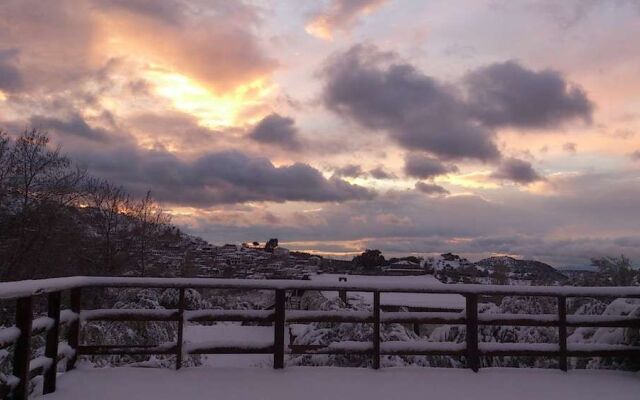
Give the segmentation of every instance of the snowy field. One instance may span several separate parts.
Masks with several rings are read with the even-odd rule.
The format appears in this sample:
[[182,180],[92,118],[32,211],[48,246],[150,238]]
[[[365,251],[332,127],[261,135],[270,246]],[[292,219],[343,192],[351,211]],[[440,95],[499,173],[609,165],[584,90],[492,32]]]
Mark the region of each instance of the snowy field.
[[[410,293],[382,293],[380,299],[381,305],[386,306],[401,306],[456,310],[460,310],[465,308],[465,298],[457,294],[432,294]],[[355,275],[323,274],[311,276],[312,282],[338,284],[341,277],[346,278],[348,283],[369,284],[391,283],[404,284],[414,284],[423,283],[431,285],[436,284],[445,285],[431,275],[407,276],[377,276]],[[369,292],[348,292],[348,299],[369,304],[373,304],[373,295]],[[323,295],[328,298],[334,298],[338,296],[338,292],[323,292]]]
[[[255,344],[264,345],[273,345],[274,329],[272,326],[243,326],[238,323],[219,323],[211,326],[199,325],[189,325],[185,326],[185,340],[192,343],[215,342],[220,344],[237,345]],[[252,367],[273,366],[273,355],[269,354],[248,354],[244,355],[232,354],[222,354],[220,355],[202,355],[202,361],[204,366],[233,368],[242,367]],[[285,338],[285,343],[288,343],[288,337]],[[288,336],[288,331],[284,332]]]
[[203,368],[181,370],[129,368],[81,369],[62,375],[59,380],[58,392],[45,396],[43,400],[173,400],[177,399],[262,400],[288,400],[353,399],[380,400],[420,398],[438,400],[462,400],[466,399],[489,400],[638,400],[640,391],[640,374],[630,372],[581,370],[565,373],[555,370],[525,369],[485,369],[476,374],[468,370],[423,368],[392,368],[379,370],[344,368],[294,367],[278,371],[265,368]]

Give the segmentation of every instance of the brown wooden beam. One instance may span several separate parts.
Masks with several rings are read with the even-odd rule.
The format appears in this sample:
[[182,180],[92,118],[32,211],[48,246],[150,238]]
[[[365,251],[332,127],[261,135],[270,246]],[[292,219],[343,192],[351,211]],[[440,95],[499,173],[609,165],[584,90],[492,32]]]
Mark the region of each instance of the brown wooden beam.
[[16,307],[16,326],[20,331],[20,335],[15,343],[13,365],[13,374],[19,381],[13,391],[13,399],[18,400],[25,400],[28,398],[29,380],[29,371],[32,322],[32,297],[17,298]]
[[48,294],[48,317],[54,320],[53,327],[47,332],[46,341],[45,356],[53,360],[50,368],[44,373],[43,390],[43,394],[55,392],[56,388],[57,367],[58,355],[60,316],[61,294],[60,292],[53,292]]
[[[69,371],[75,368],[76,361],[79,354],[78,349],[79,345],[80,327],[80,318],[78,318],[68,325],[68,343],[71,348],[75,350],[74,354],[67,362],[67,366],[66,370]],[[81,288],[73,288],[70,293],[70,309],[79,316],[81,311]]]
[[275,369],[280,369],[284,368],[284,357],[285,335],[285,320],[286,292],[283,290],[275,290],[275,309],[274,332],[274,344],[273,349],[274,359],[273,364]]

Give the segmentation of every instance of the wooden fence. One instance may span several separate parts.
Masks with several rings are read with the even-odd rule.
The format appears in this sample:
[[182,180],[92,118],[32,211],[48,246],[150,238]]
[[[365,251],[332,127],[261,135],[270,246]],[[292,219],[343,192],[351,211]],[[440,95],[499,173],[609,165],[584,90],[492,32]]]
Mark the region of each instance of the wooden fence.
[[[319,284],[308,281],[274,280],[236,280],[191,278],[109,278],[74,277],[33,281],[0,283],[0,300],[16,302],[15,326],[0,330],[0,350],[14,345],[13,374],[2,389],[2,398],[27,399],[30,379],[43,374],[43,393],[52,393],[56,387],[57,364],[66,359],[66,371],[73,369],[78,355],[176,355],[176,369],[181,368],[184,356],[194,354],[273,354],[273,368],[284,368],[285,354],[357,354],[371,356],[373,368],[379,368],[381,355],[447,355],[465,357],[466,367],[478,372],[481,356],[533,356],[558,357],[560,369],[567,371],[567,357],[604,357],[611,356],[640,357],[640,347],[613,345],[580,345],[567,343],[567,327],[623,327],[640,328],[640,319],[636,317],[595,315],[566,315],[566,299],[573,297],[640,298],[640,287],[593,288],[563,287],[523,287],[484,285],[356,284]],[[87,345],[79,342],[81,321],[170,321],[177,324],[177,339],[175,343],[159,345]],[[82,310],[82,297],[93,288],[118,288],[123,287],[148,288],[173,288],[179,291],[178,309],[110,309]],[[285,346],[285,328],[287,323],[305,323],[310,322],[345,322],[374,324],[372,342],[341,342],[323,346]],[[231,321],[272,323],[274,328],[274,343],[248,343],[240,345],[213,341],[202,343],[185,343],[183,337],[185,322],[212,322]],[[274,290],[275,306],[273,310],[186,310],[185,293],[188,288],[213,289]],[[372,292],[373,304],[371,311],[314,311],[286,310],[286,292],[300,289],[311,290]],[[464,312],[380,312],[380,296],[392,292],[417,293],[457,293],[467,298]],[[418,342],[386,342],[381,340],[380,325],[386,323],[450,324],[466,326],[466,343]],[[500,314],[478,313],[478,303],[480,296],[543,296],[557,298],[557,314]],[[557,344],[503,343],[483,343],[478,341],[478,328],[483,325],[506,326],[536,326],[557,327],[559,340]],[[32,359],[31,338],[37,334],[46,334],[45,356]],[[47,315],[33,319],[33,301],[38,296],[47,296]],[[60,309],[63,291],[69,294],[69,309]],[[63,328],[66,332],[65,341],[59,342]]]

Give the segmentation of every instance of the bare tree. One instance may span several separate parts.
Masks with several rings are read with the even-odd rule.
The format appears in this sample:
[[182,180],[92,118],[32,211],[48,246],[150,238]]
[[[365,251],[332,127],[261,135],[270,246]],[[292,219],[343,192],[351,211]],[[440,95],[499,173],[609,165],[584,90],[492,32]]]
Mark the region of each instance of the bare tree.
[[2,203],[9,190],[8,179],[13,169],[13,160],[11,148],[11,143],[8,136],[5,131],[0,131],[0,205],[4,204]]
[[102,238],[103,246],[102,252],[103,267],[108,273],[113,273],[115,269],[114,260],[121,249],[121,240],[120,236],[126,224],[124,223],[125,213],[130,209],[130,200],[129,196],[121,186],[116,186],[105,180],[93,178],[87,180],[85,192],[86,205],[95,213],[95,219],[94,223],[98,230]]
[[165,227],[169,224],[170,220],[169,215],[165,213],[153,199],[149,190],[144,198],[134,204],[131,210],[135,226],[134,233],[136,240],[140,272],[140,276],[144,276],[146,271],[146,265],[150,249],[156,242]]
[[[3,172],[3,195],[10,202],[12,210],[6,223],[6,231],[0,232],[8,237],[7,242],[12,242],[8,265],[25,277],[33,277],[43,261],[47,252],[52,250],[51,239],[56,235],[60,235],[62,231],[56,231],[67,210],[80,196],[79,186],[85,177],[85,172],[81,169],[73,167],[71,161],[60,153],[59,149],[50,149],[47,134],[35,129],[25,131],[11,143],[3,138],[3,157],[11,166]],[[8,148],[8,156],[4,154]],[[63,231],[69,227],[65,225]]]
[[633,286],[636,282],[637,271],[632,268],[630,259],[622,255],[619,257],[611,257],[593,258],[591,261],[592,265],[597,267],[600,275],[606,279],[607,284],[615,286]]

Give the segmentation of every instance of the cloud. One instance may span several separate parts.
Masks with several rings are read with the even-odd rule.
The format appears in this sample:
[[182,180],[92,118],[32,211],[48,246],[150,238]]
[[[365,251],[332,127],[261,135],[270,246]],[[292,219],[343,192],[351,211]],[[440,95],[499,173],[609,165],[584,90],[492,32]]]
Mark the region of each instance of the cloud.
[[640,161],[640,150],[637,150],[629,154],[629,157],[634,161]]
[[[204,223],[199,215],[192,222],[203,228],[196,233],[213,240],[223,237],[227,240],[244,241],[253,237],[277,237],[284,241],[308,241],[348,245],[351,252],[366,248],[379,248],[386,253],[438,253],[450,251],[471,255],[476,259],[496,253],[510,254],[539,259],[560,265],[588,263],[590,257],[623,253],[640,263],[640,249],[637,245],[640,237],[637,233],[637,219],[629,216],[640,215],[640,185],[634,184],[638,177],[634,170],[625,175],[617,174],[594,175],[590,174],[568,176],[558,182],[563,190],[553,196],[541,196],[529,191],[510,191],[493,200],[474,195],[426,196],[418,190],[386,191],[371,200],[323,204],[321,208],[311,213],[319,223],[311,225],[301,224],[297,216],[290,218],[280,212],[282,223],[278,226],[257,223],[247,227],[237,227],[231,223],[223,225]],[[411,221],[411,225],[400,225],[378,220],[381,214],[394,215],[398,221]],[[611,207],[611,198],[617,199],[616,207]],[[314,245],[306,248],[322,248]],[[556,179],[550,175],[549,181]]]
[[347,177],[356,178],[365,175],[365,173],[360,165],[354,164],[349,164],[335,169],[334,175],[340,177]]
[[455,90],[418,71],[411,65],[400,61],[393,54],[382,52],[372,45],[356,45],[345,52],[337,54],[330,58],[323,71],[326,81],[323,93],[323,101],[326,107],[366,128],[382,131],[402,146],[411,150],[424,150],[446,159],[472,158],[485,161],[498,159],[499,152],[494,142],[492,132],[476,124],[467,117],[465,108]]
[[577,144],[572,142],[566,142],[568,143],[564,143],[562,147],[564,151],[571,154],[575,154],[577,151]]
[[498,167],[491,175],[491,177],[496,179],[513,181],[513,182],[521,184],[528,184],[545,179],[540,175],[538,174],[529,162],[514,158],[506,158],[500,163]]
[[209,1],[196,4],[183,0],[152,1],[146,0],[70,0],[59,2],[43,2],[35,0],[5,0],[0,3],[0,25],[12,29],[0,29],[0,49],[10,47],[20,50],[20,69],[26,86],[30,89],[48,88],[54,90],[66,89],[111,59],[119,58],[138,63],[137,74],[150,70],[176,73],[198,82],[217,94],[229,92],[254,81],[267,78],[277,67],[277,62],[263,48],[261,38],[256,32],[261,20],[255,6],[239,1]]
[[89,17],[90,9],[88,2],[76,0],[57,2],[43,2],[35,0],[5,0],[0,3],[0,38],[0,49],[11,48],[20,56],[19,68],[23,84],[20,91],[43,87],[61,89],[82,76],[90,66],[91,42],[94,37],[94,28]]
[[282,116],[272,113],[261,120],[249,133],[249,137],[254,140],[261,143],[270,145],[279,146],[291,150],[299,150],[302,146],[298,137],[298,131],[292,118]]
[[406,176],[424,179],[432,178],[439,175],[443,175],[452,172],[457,172],[458,168],[454,165],[448,165],[443,163],[439,160],[422,154],[412,153],[408,153],[405,157],[405,162],[404,169]]
[[495,63],[472,71],[464,78],[464,84],[468,92],[468,106],[470,114],[488,127],[512,127],[532,129],[555,127],[569,121],[578,119],[588,123],[591,122],[594,106],[583,89],[566,81],[558,72],[551,70],[532,71],[513,61]]
[[222,1],[218,0],[200,3],[197,7],[191,2],[180,0],[163,2],[159,7],[154,1],[144,0],[126,1],[112,0],[107,2],[97,1],[94,6],[107,17],[106,30],[116,25],[117,29],[109,31],[110,38],[119,38],[124,44],[129,53],[138,54],[167,70],[179,72],[203,83],[216,92],[227,92],[235,89],[239,86],[258,79],[262,79],[276,68],[277,62],[262,49],[260,38],[255,31],[260,22],[260,18],[254,6],[240,1]]
[[369,171],[369,175],[374,178],[380,180],[385,180],[394,179],[397,177],[392,173],[387,171],[381,166],[379,166]]
[[351,29],[362,15],[369,14],[383,5],[389,0],[331,0],[325,9],[319,11],[311,16],[306,25],[305,29],[308,33],[321,39],[330,40],[332,39],[336,31],[346,31]]
[[430,195],[447,195],[451,193],[448,190],[441,186],[436,184],[422,182],[420,181],[415,183],[415,189],[423,193]]
[[0,50],[0,90],[7,92],[13,92],[22,88],[23,84],[22,76],[18,68],[14,65],[14,61],[19,50],[15,49]]
[[29,124],[35,128],[47,131],[51,130],[56,132],[60,136],[65,136],[69,135],[89,140],[100,142],[106,142],[112,139],[117,139],[114,137],[110,137],[109,133],[103,129],[91,127],[81,115],[74,113],[67,119],[61,119],[37,115],[30,118]]
[[122,184],[137,194],[142,193],[150,189],[159,200],[174,204],[201,206],[249,202],[271,201],[276,202],[294,201],[335,202],[372,199],[375,195],[373,191],[358,185],[354,185],[336,177],[327,179],[316,169],[307,164],[297,163],[285,166],[276,167],[267,158],[251,156],[237,151],[210,152],[191,160],[184,160],[164,150],[147,150],[127,148],[113,148],[109,151],[104,150],[93,153],[76,154],[85,162],[91,172]]

